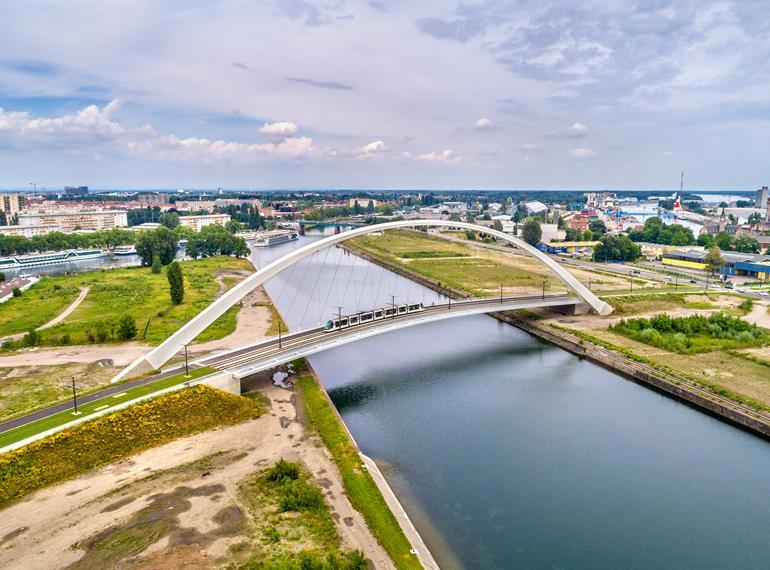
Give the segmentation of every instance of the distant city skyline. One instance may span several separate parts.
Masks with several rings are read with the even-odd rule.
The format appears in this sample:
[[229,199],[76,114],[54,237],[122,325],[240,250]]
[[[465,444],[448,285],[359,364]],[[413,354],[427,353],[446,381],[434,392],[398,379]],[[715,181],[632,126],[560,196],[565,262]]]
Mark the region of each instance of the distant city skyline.
[[685,190],[753,190],[770,182],[770,102],[770,22],[765,1],[715,2],[691,0],[652,3],[600,2],[477,1],[468,3],[386,1],[317,3],[303,0],[163,3],[140,1],[108,4],[84,0],[4,4],[0,30],[4,39],[0,54],[0,189],[24,189],[32,182],[49,189],[71,185],[123,189],[168,188],[468,190],[567,189],[678,189],[680,172],[685,170]]

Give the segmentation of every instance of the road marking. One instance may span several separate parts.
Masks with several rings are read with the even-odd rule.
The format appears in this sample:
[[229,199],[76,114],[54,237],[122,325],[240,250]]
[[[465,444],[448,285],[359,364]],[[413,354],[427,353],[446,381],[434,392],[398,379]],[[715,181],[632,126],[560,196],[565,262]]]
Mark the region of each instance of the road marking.
[[116,394],[112,396],[114,398],[118,398],[127,395],[127,392],[122,392],[117,394]]
[[101,406],[100,406],[94,409],[94,411],[99,411],[109,407],[110,406],[106,404]]

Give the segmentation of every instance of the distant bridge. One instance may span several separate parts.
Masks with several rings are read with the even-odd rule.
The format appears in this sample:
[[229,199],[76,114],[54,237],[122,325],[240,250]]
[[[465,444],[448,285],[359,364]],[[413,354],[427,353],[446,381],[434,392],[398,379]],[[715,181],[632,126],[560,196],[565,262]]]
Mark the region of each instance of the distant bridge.
[[[396,322],[404,322],[406,326],[443,318],[518,308],[572,304],[584,302],[596,313],[607,316],[612,310],[611,306],[598,298],[561,265],[546,254],[516,237],[496,230],[464,222],[437,220],[404,220],[360,227],[315,241],[293,251],[261,268],[226,292],[157,347],[140,357],[115,377],[113,381],[158,369],[187,345],[218,318],[252,291],[283,270],[323,249],[352,238],[391,229],[425,227],[438,227],[478,231],[515,246],[547,267],[576,294],[576,298],[565,297],[553,298],[542,296],[538,298],[509,298],[511,307],[497,306],[491,307],[488,299],[468,301],[467,314],[458,309],[442,315],[432,309],[421,313],[416,313],[413,322],[410,315],[398,317],[392,321],[386,319],[375,321],[364,326],[351,327],[350,333],[340,334],[340,339],[356,330],[372,332],[366,336],[372,336],[374,328],[380,327],[401,328]],[[308,353],[318,352],[339,344],[324,341],[315,345],[323,347]],[[281,356],[285,361],[298,357],[288,353]],[[348,338],[355,340],[365,337],[359,335]],[[490,301],[499,303],[499,298]]]

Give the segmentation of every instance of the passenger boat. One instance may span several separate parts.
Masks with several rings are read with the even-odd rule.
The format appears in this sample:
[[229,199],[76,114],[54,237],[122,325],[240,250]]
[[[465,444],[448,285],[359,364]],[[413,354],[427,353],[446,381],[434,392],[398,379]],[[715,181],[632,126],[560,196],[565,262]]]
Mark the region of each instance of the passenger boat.
[[98,258],[107,256],[106,252],[99,249],[89,249],[87,250],[70,250],[23,255],[0,258],[0,270],[31,267],[38,267]]
[[266,247],[295,240],[298,238],[298,234],[293,230],[271,230],[273,231],[257,232],[254,243],[255,246],[260,247]]
[[114,255],[119,256],[125,256],[138,254],[134,245],[120,245],[115,247],[114,251]]

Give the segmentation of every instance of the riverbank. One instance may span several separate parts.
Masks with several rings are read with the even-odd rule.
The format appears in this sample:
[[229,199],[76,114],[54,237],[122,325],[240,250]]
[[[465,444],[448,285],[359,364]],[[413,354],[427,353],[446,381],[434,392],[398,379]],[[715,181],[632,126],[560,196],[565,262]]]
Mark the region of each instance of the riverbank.
[[[658,368],[648,359],[642,359],[630,352],[617,350],[612,346],[602,345],[593,341],[588,335],[575,334],[575,331],[558,329],[522,315],[508,315],[500,313],[491,313],[492,317],[522,329],[528,333],[621,374],[625,377],[671,396],[714,416],[766,439],[770,439],[770,414],[746,403],[738,401],[727,394],[715,392],[699,383]],[[466,292],[453,287],[448,287],[428,277],[398,266],[368,251],[364,251],[352,244],[340,244],[343,249],[368,261],[395,272],[424,286],[454,299],[467,298]]]
[[364,455],[311,367],[307,364],[307,371],[299,375],[296,382],[309,423],[318,433],[340,470],[349,499],[353,505],[363,516],[372,532],[388,553],[398,568],[422,568],[438,570],[438,566],[424,542],[374,461]]

